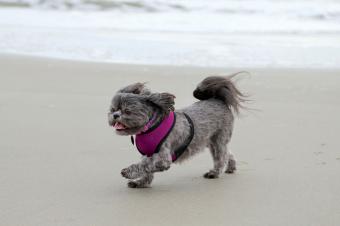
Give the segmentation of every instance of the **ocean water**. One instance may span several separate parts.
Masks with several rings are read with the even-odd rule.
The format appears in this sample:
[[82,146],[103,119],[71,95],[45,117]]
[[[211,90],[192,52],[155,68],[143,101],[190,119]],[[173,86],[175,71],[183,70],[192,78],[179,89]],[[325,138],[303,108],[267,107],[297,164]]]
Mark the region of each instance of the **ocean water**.
[[334,0],[200,0],[145,0],[139,1],[85,0],[0,0],[0,53],[16,53],[70,59],[110,62],[144,64],[185,65],[221,67],[289,67],[312,68],[340,68],[340,0]]

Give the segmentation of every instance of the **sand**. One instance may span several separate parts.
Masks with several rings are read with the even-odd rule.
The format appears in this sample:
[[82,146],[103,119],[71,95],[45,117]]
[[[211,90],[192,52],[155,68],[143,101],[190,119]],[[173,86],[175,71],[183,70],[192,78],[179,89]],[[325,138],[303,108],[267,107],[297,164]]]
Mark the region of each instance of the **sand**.
[[117,137],[107,123],[106,114],[111,97],[118,88],[136,81],[148,81],[152,90],[173,92],[176,96],[176,108],[186,106],[194,101],[191,94],[196,84],[206,75],[217,73],[231,73],[240,69],[124,65],[68,61],[10,55],[0,55],[0,224],[5,226],[88,225],[135,225],[156,226],[179,225],[284,226],[336,226],[340,224],[340,145],[339,141],[340,127],[340,71],[332,70],[285,69],[246,69],[252,73],[251,77],[246,76],[238,83],[241,89],[252,95],[253,103],[249,106],[258,110],[243,113],[236,123],[234,135],[230,146],[238,160],[238,172],[233,175],[222,175],[218,180],[206,180],[202,176],[213,164],[207,151],[181,166],[176,165],[166,172],[156,175],[152,188],[134,190],[126,187],[126,180],[120,176],[120,170],[139,159],[139,155],[131,144],[128,137]]

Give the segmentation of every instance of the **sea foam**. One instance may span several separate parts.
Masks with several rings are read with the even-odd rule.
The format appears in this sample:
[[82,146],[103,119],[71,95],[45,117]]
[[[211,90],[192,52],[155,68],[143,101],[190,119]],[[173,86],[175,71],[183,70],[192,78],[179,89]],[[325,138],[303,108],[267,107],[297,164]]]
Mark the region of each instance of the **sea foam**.
[[285,1],[275,0],[217,0],[213,1],[197,0],[174,0],[162,1],[158,0],[130,1],[95,0],[0,0],[0,52],[19,53],[73,59],[128,63],[186,65],[206,66],[269,67],[340,67],[340,2],[328,0],[307,1],[303,0],[289,0]]

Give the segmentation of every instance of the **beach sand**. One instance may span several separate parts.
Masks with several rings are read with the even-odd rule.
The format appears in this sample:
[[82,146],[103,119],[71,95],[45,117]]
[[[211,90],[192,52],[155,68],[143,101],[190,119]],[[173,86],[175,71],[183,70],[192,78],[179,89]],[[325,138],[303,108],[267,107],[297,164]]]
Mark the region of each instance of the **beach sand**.
[[238,159],[238,171],[233,175],[223,175],[217,180],[206,180],[201,176],[213,165],[208,151],[179,166],[174,164],[169,171],[156,175],[152,188],[135,190],[127,188],[125,179],[120,176],[121,169],[138,160],[140,156],[130,142],[130,137],[118,137],[107,123],[106,115],[112,95],[119,88],[135,81],[147,81],[153,90],[170,92],[176,95],[176,107],[180,108],[193,102],[192,92],[198,82],[205,76],[217,73],[227,74],[241,70],[236,68],[205,68],[128,65],[67,61],[24,56],[0,55],[0,225],[8,226],[23,225],[27,226],[66,225],[78,226],[95,225],[133,225],[158,226],[162,225],[263,226],[338,226],[340,222],[340,71],[332,70],[285,69],[246,69],[253,75],[244,77],[239,83],[240,89],[251,95],[252,103],[248,106],[258,110],[244,111],[236,123],[232,141],[230,147]]

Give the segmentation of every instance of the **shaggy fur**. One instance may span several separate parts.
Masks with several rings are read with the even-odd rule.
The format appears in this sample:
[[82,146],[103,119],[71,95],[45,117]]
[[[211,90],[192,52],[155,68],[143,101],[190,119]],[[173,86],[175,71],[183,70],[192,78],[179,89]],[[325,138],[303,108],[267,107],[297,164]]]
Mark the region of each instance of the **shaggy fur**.
[[[227,147],[232,135],[234,118],[234,113],[238,113],[242,105],[245,100],[245,96],[237,89],[231,79],[234,75],[227,77],[215,76],[207,77],[198,85],[193,94],[199,101],[186,108],[176,111],[176,122],[173,129],[162,145],[159,152],[150,157],[143,157],[139,163],[133,164],[121,171],[121,175],[129,180],[128,186],[134,188],[149,187],[152,181],[154,173],[164,171],[169,169],[172,163],[172,159],[173,151],[183,143],[187,139],[190,134],[190,129],[189,124],[183,113],[186,113],[192,119],[195,130],[194,136],[190,144],[182,155],[177,159],[175,163],[180,163],[194,155],[202,151],[207,147],[210,151],[213,161],[213,168],[204,174],[204,178],[218,178],[219,174],[226,168],[225,173],[233,173],[236,169],[236,161],[233,155]],[[156,114],[156,118],[155,123],[160,122],[169,112],[174,110],[174,95],[167,93],[153,93],[145,87],[143,83],[136,83],[119,90],[112,99],[110,110],[108,114],[108,121],[110,126],[120,125],[120,129],[116,129],[116,133],[120,135],[134,135],[140,133],[153,115]]]

